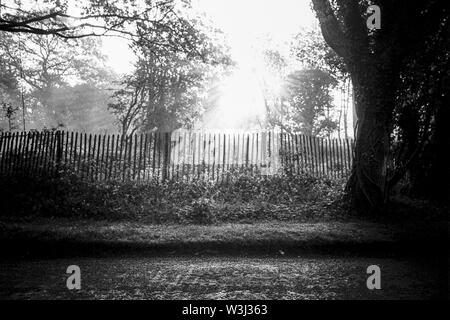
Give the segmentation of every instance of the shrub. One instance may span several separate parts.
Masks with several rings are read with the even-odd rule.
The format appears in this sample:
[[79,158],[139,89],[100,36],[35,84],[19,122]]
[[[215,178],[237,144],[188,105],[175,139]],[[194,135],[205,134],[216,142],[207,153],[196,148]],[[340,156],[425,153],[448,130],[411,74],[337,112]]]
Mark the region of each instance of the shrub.
[[177,211],[177,215],[180,222],[187,223],[201,224],[204,225],[216,223],[217,221],[215,214],[215,210],[214,206],[213,201],[207,198],[202,197],[198,199],[193,200],[191,204],[184,207]]
[[226,183],[220,184],[202,180],[190,181],[168,181],[164,182],[148,181],[144,183],[129,182],[89,182],[67,171],[56,176],[26,177],[11,177],[0,180],[0,210],[2,215],[19,216],[78,217],[100,219],[144,219],[155,223],[174,222],[208,224],[229,221],[281,220],[311,218],[317,212],[328,206],[341,196],[343,182],[319,179],[306,175],[287,175],[268,177],[255,177],[248,173],[234,173]]

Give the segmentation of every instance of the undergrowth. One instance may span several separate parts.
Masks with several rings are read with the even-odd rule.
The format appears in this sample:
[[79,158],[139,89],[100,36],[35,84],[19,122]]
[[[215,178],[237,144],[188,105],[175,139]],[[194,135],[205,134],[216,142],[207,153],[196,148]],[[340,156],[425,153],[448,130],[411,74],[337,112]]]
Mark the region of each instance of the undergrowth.
[[343,190],[344,181],[338,180],[319,179],[308,175],[290,175],[266,177],[255,177],[245,173],[234,176],[228,183],[218,184],[204,180],[190,181],[168,181],[164,182],[150,181],[144,183],[130,182],[89,182],[71,174],[47,177],[16,177],[4,178],[0,180],[1,215],[23,217],[39,216],[50,217],[69,217],[118,220],[127,219],[141,219],[155,223],[190,223],[209,224],[223,222],[249,222],[271,220],[319,221],[342,218],[343,213],[338,203]]

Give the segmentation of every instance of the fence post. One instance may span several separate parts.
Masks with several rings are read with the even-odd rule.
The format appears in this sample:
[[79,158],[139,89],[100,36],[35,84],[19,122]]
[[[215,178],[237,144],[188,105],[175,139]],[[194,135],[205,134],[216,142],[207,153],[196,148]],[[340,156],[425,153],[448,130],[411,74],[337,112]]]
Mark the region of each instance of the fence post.
[[163,160],[162,179],[164,181],[168,178],[170,162],[170,141],[171,133],[169,132],[165,132],[164,135],[164,141]]
[[62,131],[57,131],[56,134],[56,174],[58,174],[60,169],[63,152],[62,147],[62,143],[61,138],[62,140],[61,134],[65,134],[60,132]]

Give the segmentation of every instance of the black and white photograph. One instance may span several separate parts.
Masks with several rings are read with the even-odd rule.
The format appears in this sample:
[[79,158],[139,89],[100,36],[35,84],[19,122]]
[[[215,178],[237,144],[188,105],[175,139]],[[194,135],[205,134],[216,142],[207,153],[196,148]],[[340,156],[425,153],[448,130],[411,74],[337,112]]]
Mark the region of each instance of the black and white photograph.
[[147,300],[155,310],[162,302],[168,319],[224,318],[276,318],[283,306],[295,309],[307,300],[449,300],[450,126],[450,5],[443,0],[0,0],[0,300]]

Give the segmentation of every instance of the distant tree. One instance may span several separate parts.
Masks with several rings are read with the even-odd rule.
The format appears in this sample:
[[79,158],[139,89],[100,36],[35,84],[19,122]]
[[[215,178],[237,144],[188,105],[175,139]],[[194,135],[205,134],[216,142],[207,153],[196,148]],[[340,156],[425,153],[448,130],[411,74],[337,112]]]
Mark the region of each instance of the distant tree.
[[336,54],[336,52],[325,42],[319,29],[314,28],[303,29],[303,30],[297,34],[292,42],[291,48],[291,52],[296,59],[298,61],[306,68],[317,69],[324,70],[337,81],[345,79],[348,75],[348,71],[344,62],[343,58]]
[[[264,100],[267,116],[267,120],[269,127],[278,126],[283,126],[285,119],[283,119],[284,112],[283,105],[285,97],[282,93],[284,83],[289,72],[287,59],[278,51],[274,49],[268,49],[263,52],[263,59],[265,67],[267,71],[265,77],[262,77],[261,81],[262,95]],[[283,129],[288,129],[285,125]]]
[[[132,40],[134,50],[139,57],[137,76],[126,77],[122,86],[113,97],[111,108],[123,123],[121,130],[129,130],[127,106],[131,108],[135,106],[132,92],[145,92],[141,97],[145,97],[145,112],[141,110],[139,121],[132,123],[143,125],[148,129],[156,128],[170,130],[182,124],[190,124],[196,116],[200,96],[199,87],[208,76],[209,67],[216,63],[208,60],[212,58],[213,45],[198,19],[192,17],[188,19],[183,16],[183,11],[190,8],[189,1],[173,0],[149,2],[131,1],[124,6],[119,3],[97,0],[91,0],[79,5],[80,17],[73,17],[68,14],[69,1],[41,1],[27,5],[13,1],[0,2],[0,31],[2,35],[0,50],[9,60],[10,65],[16,69],[16,78],[21,79],[29,85],[29,107],[33,106],[34,118],[39,118],[41,124],[49,126],[60,124],[62,117],[58,113],[66,108],[54,95],[68,89],[68,83],[97,82],[108,76],[103,69],[95,67],[102,62],[97,50],[99,41],[91,36],[102,36],[111,35],[125,37]],[[145,69],[147,73],[144,78],[141,71]],[[139,83],[140,88],[134,87]]]
[[109,110],[115,115],[117,123],[119,124],[119,130],[122,135],[134,134],[138,129],[142,128],[144,119],[143,116],[144,108],[148,99],[148,93],[146,83],[146,76],[142,74],[142,70],[137,69],[134,74],[125,78],[121,83],[122,88],[115,91],[111,97],[108,106]]
[[[300,132],[310,135],[329,135],[338,128],[333,116],[333,99],[331,95],[331,90],[338,83],[335,77],[329,72],[331,68],[326,66],[326,61],[317,56],[314,60],[315,52],[325,52],[320,47],[327,47],[322,41],[318,41],[320,34],[315,33],[304,34],[304,37],[316,37],[312,39],[301,38],[303,42],[308,44],[312,48],[304,48],[312,53],[303,52],[303,47],[293,47],[294,58],[301,64],[295,63],[294,65],[303,68],[292,72],[292,62],[275,50],[265,50],[264,55],[265,65],[270,76],[267,80],[263,78],[263,93],[269,122],[271,126],[278,126],[289,132]],[[283,84],[278,88],[278,83]]]
[[[218,70],[229,63],[225,48],[221,48],[221,42],[216,37],[215,31],[204,25],[199,20],[178,18],[159,25],[160,30],[148,30],[148,26],[140,26],[138,30],[143,35],[142,39],[133,43],[133,49],[138,58],[134,74],[127,77],[122,84],[122,88],[116,91],[109,106],[117,117],[121,130],[125,134],[141,130],[149,131],[154,130],[170,131],[182,127],[190,127],[204,110],[207,90],[206,86]],[[151,37],[159,37],[160,41],[170,43],[173,45],[162,45],[150,41]]]
[[290,126],[292,130],[309,135],[325,135],[329,136],[336,128],[336,122],[331,119],[330,111],[333,107],[330,88],[337,83],[328,73],[318,69],[311,69],[297,71],[288,75],[286,89],[285,117],[284,122]]
[[6,102],[0,102],[1,112],[2,110],[2,116],[6,119],[7,119],[8,130],[11,131],[17,129],[17,114],[19,110],[19,107],[13,105],[13,104]]
[[59,87],[53,89],[50,94],[49,101],[55,111],[53,125],[59,125],[66,130],[82,131],[87,132],[116,132],[117,130],[114,125],[114,117],[108,109],[108,103],[111,93],[108,87],[86,83],[82,83],[71,86],[67,85]]
[[314,27],[312,28],[304,28],[297,34],[292,42],[291,49],[291,53],[295,58],[304,68],[315,69],[319,69],[325,71],[336,80],[336,89],[339,89],[341,96],[340,105],[336,104],[335,109],[339,108],[337,123],[333,121],[326,122],[338,131],[339,136],[341,132],[341,122],[343,125],[345,138],[349,136],[348,128],[349,98],[352,90],[350,76],[343,59],[325,42],[319,28]]
[[26,107],[31,113],[28,117],[35,122],[50,127],[59,124],[58,107],[51,103],[53,94],[58,88],[67,87],[69,82],[73,83],[88,82],[94,86],[104,80],[106,73],[103,66],[103,57],[99,52],[99,39],[85,38],[68,41],[52,35],[47,36],[33,35],[22,35],[6,34],[0,41],[0,51],[4,61],[8,66],[16,82],[20,80],[23,86],[27,85],[27,100]]
[[0,100],[1,110],[0,119],[1,123],[0,128],[4,130],[5,129],[12,130],[18,127],[16,122],[17,122],[16,116],[19,109],[20,101],[20,94],[19,85],[13,70],[3,56],[0,59]]
[[16,77],[21,78],[33,89],[41,91],[66,83],[70,76],[71,80],[93,81],[97,80],[100,71],[98,66],[104,58],[100,53],[99,49],[101,43],[96,39],[89,39],[65,40],[52,35],[48,36],[28,35],[26,36],[5,34],[0,41],[0,51],[4,56],[5,61],[9,63],[14,70]]

